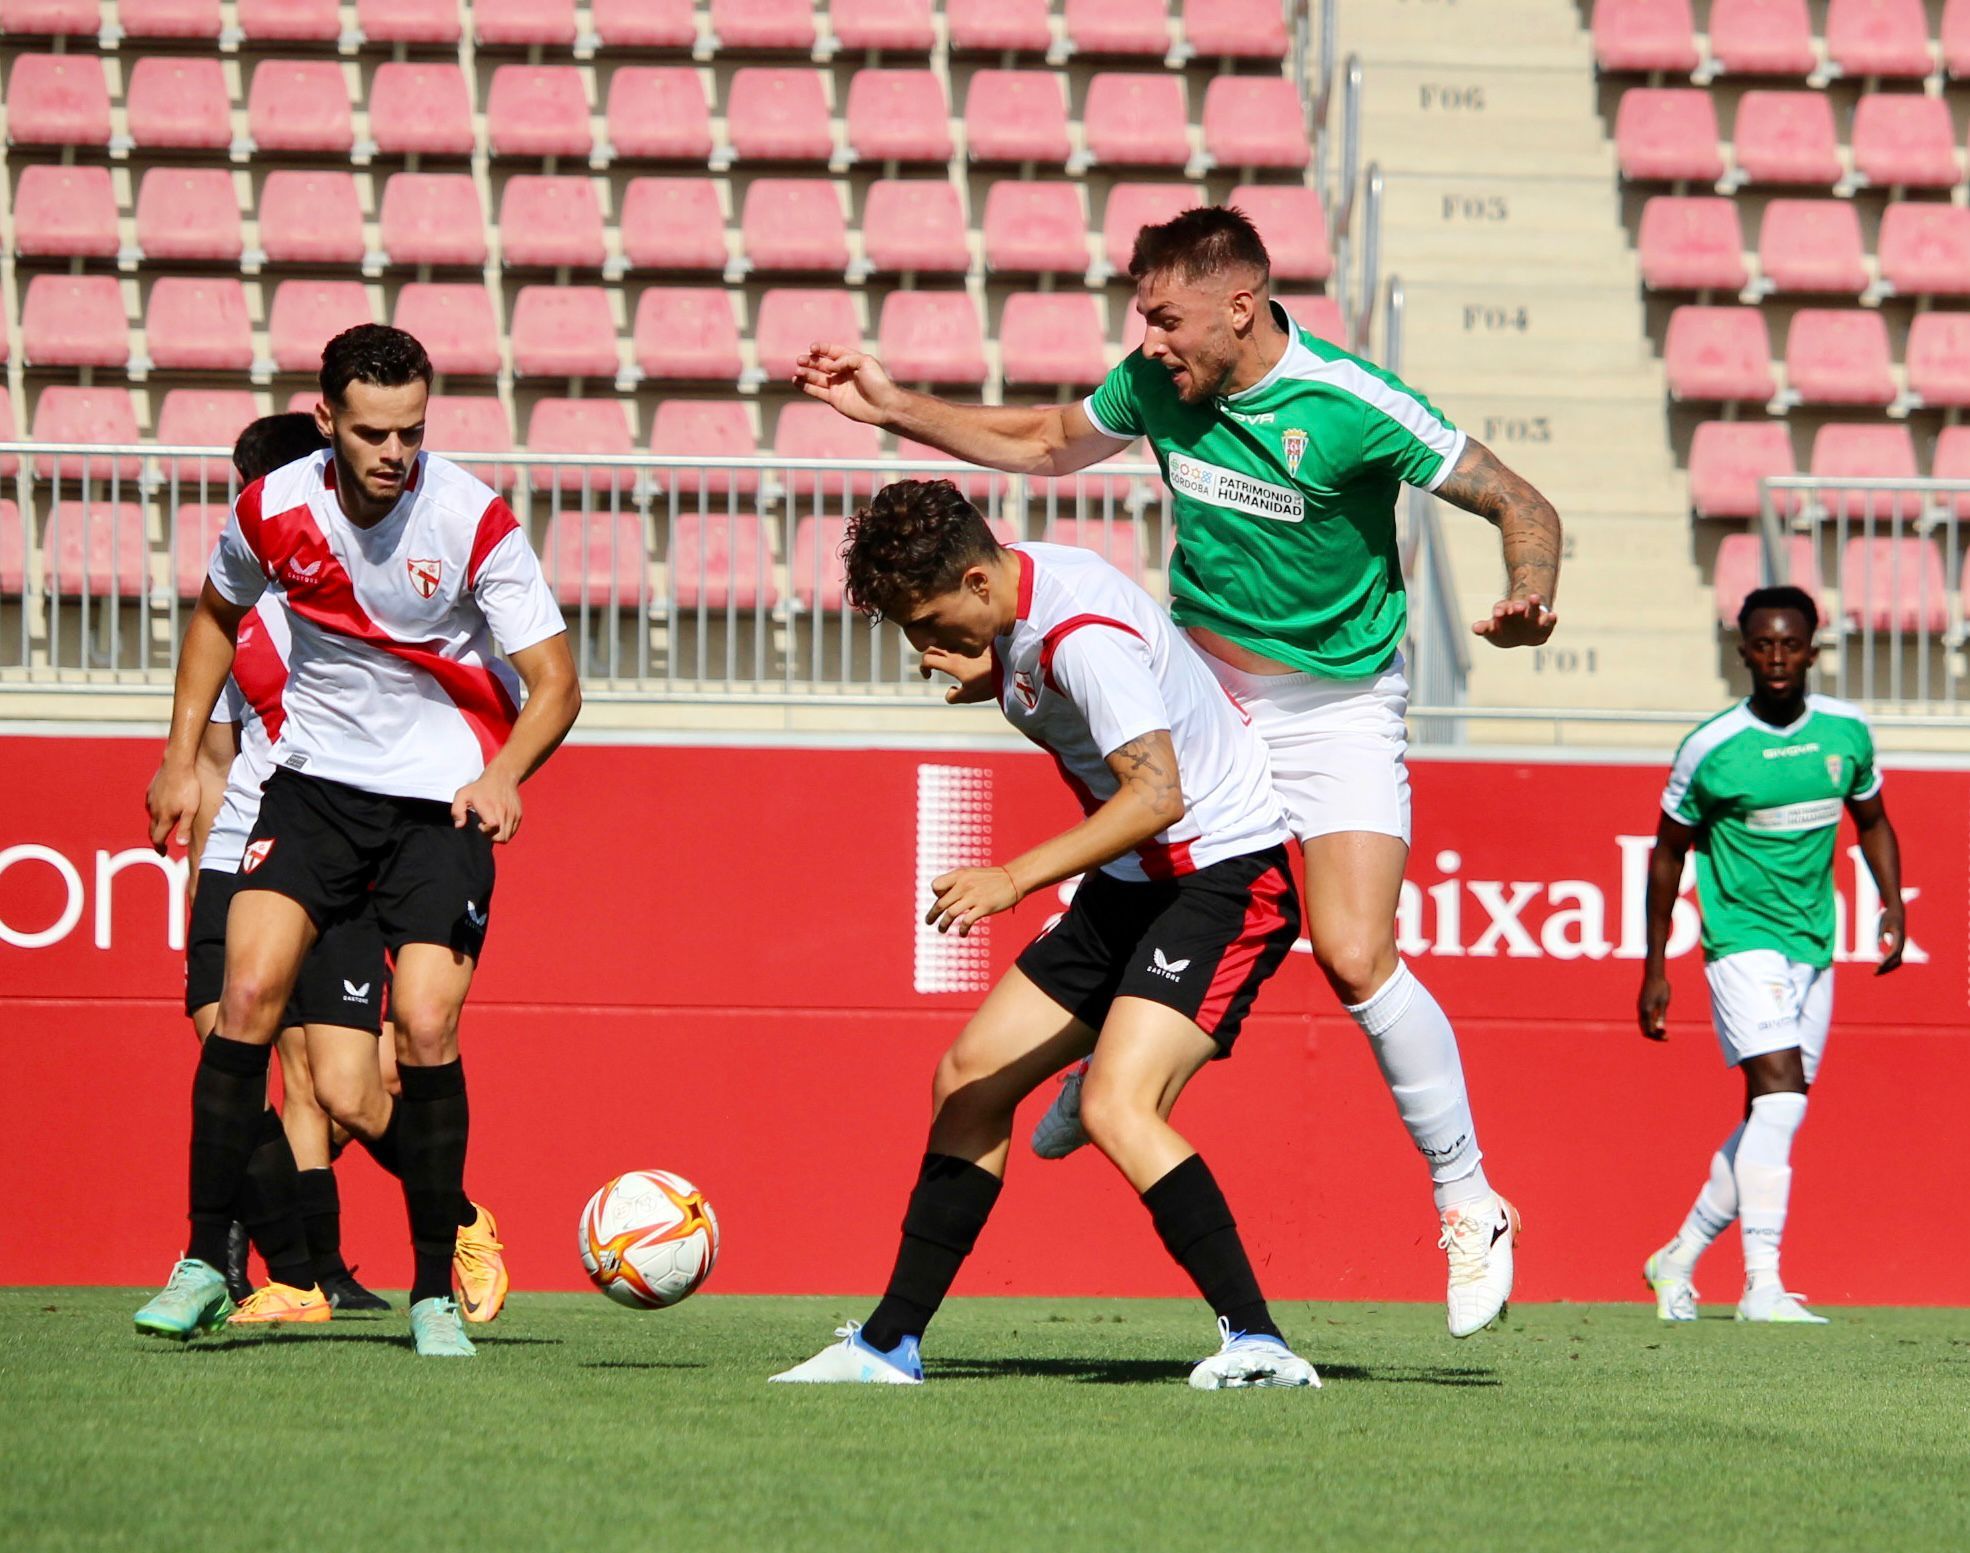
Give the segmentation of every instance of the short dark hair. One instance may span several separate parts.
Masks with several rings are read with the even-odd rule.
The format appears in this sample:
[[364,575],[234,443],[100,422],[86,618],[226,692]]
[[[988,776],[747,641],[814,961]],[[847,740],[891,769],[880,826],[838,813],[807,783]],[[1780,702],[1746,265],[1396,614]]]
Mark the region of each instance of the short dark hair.
[[1805,619],[1808,637],[1817,632],[1820,622],[1818,608],[1812,596],[1805,590],[1790,584],[1756,588],[1746,595],[1737,617],[1740,635],[1745,633],[1752,615],[1759,611],[1796,611]]
[[950,480],[899,480],[879,490],[849,521],[840,554],[844,562],[848,601],[875,621],[912,603],[954,590],[968,568],[988,561],[1002,549],[983,517]]
[[402,387],[415,380],[430,385],[434,369],[422,344],[411,334],[388,325],[366,324],[353,327],[332,338],[323,349],[319,381],[322,394],[333,407],[342,407],[347,386],[354,381],[381,387]]
[[1141,227],[1134,242],[1128,273],[1137,282],[1149,276],[1173,273],[1185,283],[1193,283],[1232,267],[1255,269],[1262,284],[1269,281],[1270,261],[1265,245],[1252,221],[1236,206],[1194,207],[1161,224]]
[[287,412],[258,418],[240,433],[233,447],[232,460],[242,484],[251,484],[275,470],[319,451],[328,445],[312,415],[304,412]]

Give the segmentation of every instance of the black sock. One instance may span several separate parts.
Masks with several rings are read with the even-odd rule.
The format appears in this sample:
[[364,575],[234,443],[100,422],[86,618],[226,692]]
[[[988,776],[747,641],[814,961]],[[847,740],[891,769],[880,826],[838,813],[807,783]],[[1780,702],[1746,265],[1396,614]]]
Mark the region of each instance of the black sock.
[[357,1139],[380,1167],[394,1178],[401,1180],[403,1174],[400,1147],[400,1133],[403,1108],[402,1103],[393,1101],[389,1120],[383,1132],[374,1140],[361,1138]]
[[902,1243],[884,1296],[861,1331],[863,1339],[878,1350],[891,1351],[906,1335],[920,1338],[948,1291],[965,1257],[971,1252],[1001,1189],[1001,1180],[976,1164],[950,1156],[927,1152],[905,1214]]
[[1267,1307],[1224,1195],[1201,1157],[1194,1154],[1153,1183],[1141,1197],[1166,1248],[1194,1282],[1217,1316],[1225,1319],[1233,1332],[1281,1337]]
[[262,1258],[270,1280],[306,1290],[317,1283],[299,1208],[298,1175],[290,1145],[277,1113],[267,1108],[260,1113],[259,1138],[248,1161],[238,1205],[239,1215]]
[[452,1295],[452,1261],[463,1191],[469,1117],[462,1063],[456,1060],[442,1065],[400,1068],[402,1094],[397,1106],[401,1172],[413,1246],[415,1270],[410,1302]]
[[299,1172],[296,1180],[297,1200],[304,1227],[307,1247],[317,1284],[348,1272],[340,1247],[340,1209],[336,1178],[332,1168],[324,1167]]
[[243,1186],[248,1161],[259,1141],[271,1047],[234,1041],[215,1033],[204,1041],[194,1079],[189,1181],[190,1237],[186,1254],[222,1271],[226,1267],[227,1238]]

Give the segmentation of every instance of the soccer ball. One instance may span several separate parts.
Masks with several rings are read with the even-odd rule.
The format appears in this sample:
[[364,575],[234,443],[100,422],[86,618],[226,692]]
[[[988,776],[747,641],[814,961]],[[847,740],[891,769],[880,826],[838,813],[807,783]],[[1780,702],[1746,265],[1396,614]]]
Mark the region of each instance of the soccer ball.
[[579,1251],[587,1275],[609,1298],[635,1309],[665,1308],[684,1300],[702,1284],[714,1267],[719,1249],[719,1226],[710,1204],[690,1182],[671,1172],[653,1170],[628,1172],[608,1182],[588,1202],[579,1221]]

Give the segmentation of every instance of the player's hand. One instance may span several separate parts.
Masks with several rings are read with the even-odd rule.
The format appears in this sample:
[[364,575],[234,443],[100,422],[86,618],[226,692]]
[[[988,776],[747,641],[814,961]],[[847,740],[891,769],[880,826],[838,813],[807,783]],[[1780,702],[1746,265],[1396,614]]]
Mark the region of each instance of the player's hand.
[[955,925],[960,937],[967,936],[972,925],[987,917],[1012,908],[1022,898],[1010,873],[1002,867],[958,869],[931,881],[936,901],[924,921],[945,933]]
[[826,343],[814,343],[797,360],[792,381],[808,395],[821,400],[849,419],[880,426],[885,424],[887,412],[901,394],[878,359],[862,352]]
[[1637,1004],[1638,1021],[1641,1032],[1646,1038],[1657,1041],[1667,1041],[1666,1014],[1671,998],[1671,986],[1666,974],[1656,972],[1645,975]]
[[1874,974],[1878,976],[1888,974],[1902,965],[1906,945],[1905,908],[1898,904],[1884,907],[1878,939],[1882,957]]
[[1542,645],[1549,639],[1557,623],[1557,615],[1547,607],[1539,595],[1534,594],[1522,599],[1505,599],[1495,605],[1490,618],[1474,623],[1472,628],[1475,634],[1502,648]]
[[945,673],[958,683],[946,690],[944,700],[950,704],[968,704],[992,700],[992,660],[990,651],[974,656],[965,656],[934,647],[925,650],[921,655],[919,671],[922,678],[929,680],[934,672]]
[[522,806],[517,783],[489,768],[477,780],[459,789],[452,800],[451,809],[455,828],[462,828],[475,820],[480,831],[491,836],[496,843],[508,842],[516,835],[522,820]]
[[145,800],[149,819],[149,837],[154,850],[163,856],[172,840],[182,846],[189,844],[193,823],[201,802],[201,788],[195,766],[177,767],[167,759],[160,767],[148,787]]

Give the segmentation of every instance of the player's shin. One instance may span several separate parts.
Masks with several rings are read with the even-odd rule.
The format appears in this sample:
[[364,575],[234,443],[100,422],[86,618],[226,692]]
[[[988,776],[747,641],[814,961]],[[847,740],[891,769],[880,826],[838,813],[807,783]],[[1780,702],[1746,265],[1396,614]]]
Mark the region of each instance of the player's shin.
[[190,1239],[186,1255],[219,1270],[226,1266],[228,1235],[243,1188],[249,1160],[260,1140],[271,1048],[235,1041],[216,1033],[204,1042],[194,1080],[190,1176]]
[[415,1261],[412,1304],[428,1298],[450,1298],[452,1290],[452,1263],[458,1228],[471,1217],[463,1189],[469,1122],[465,1082],[460,1060],[435,1066],[401,1066],[402,1095],[398,1105],[398,1151]]
[[1168,1252],[1191,1278],[1215,1314],[1226,1322],[1233,1333],[1282,1337],[1268,1309],[1224,1195],[1200,1155],[1193,1154],[1146,1188],[1141,1197]]
[[860,1333],[871,1348],[890,1353],[906,1337],[920,1338],[947,1294],[965,1258],[970,1254],[1002,1188],[1001,1179],[971,1161],[936,1153],[926,1153],[904,1217],[902,1241],[885,1294]]
[[1346,1008],[1366,1035],[1411,1139],[1429,1162],[1436,1205],[1440,1211],[1484,1200],[1493,1192],[1484,1174],[1456,1039],[1452,1027],[1435,999],[1402,962],[1394,973],[1366,1002]]
[[304,1229],[309,1257],[317,1282],[326,1285],[331,1279],[348,1274],[348,1269],[341,1254],[339,1193],[333,1168],[323,1167],[298,1172],[296,1179],[297,1201]]
[[1745,1127],[1741,1122],[1712,1156],[1708,1177],[1675,1237],[1657,1255],[1664,1269],[1686,1277],[1692,1273],[1700,1256],[1738,1216],[1739,1207],[1734,1165]]
[[300,1209],[298,1177],[289,1141],[278,1114],[267,1108],[260,1113],[258,1139],[246,1166],[239,1203],[239,1216],[266,1266],[270,1281],[306,1291],[317,1283]]
[[1744,1254],[1747,1288],[1778,1283],[1780,1243],[1787,1213],[1792,1172],[1788,1161],[1792,1140],[1806,1113],[1807,1099],[1803,1093],[1781,1092],[1760,1095],[1753,1099],[1737,1153],[1734,1170]]

